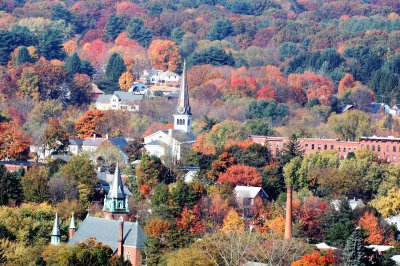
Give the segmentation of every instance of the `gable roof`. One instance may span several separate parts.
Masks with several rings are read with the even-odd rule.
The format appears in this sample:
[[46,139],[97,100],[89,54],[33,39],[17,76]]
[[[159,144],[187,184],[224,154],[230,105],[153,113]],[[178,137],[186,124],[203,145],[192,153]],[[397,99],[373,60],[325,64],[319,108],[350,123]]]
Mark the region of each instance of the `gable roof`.
[[135,94],[131,92],[123,91],[114,91],[114,95],[118,97],[122,102],[135,101],[142,101],[144,97],[142,94]]
[[[118,246],[119,226],[120,221],[94,217],[87,216],[80,225],[78,229],[73,236],[67,243],[71,244],[83,242],[90,238],[96,238],[96,241],[100,242],[104,245],[108,245],[114,252],[116,251]],[[145,246],[144,242],[145,242],[147,238],[139,224],[136,222],[124,222],[123,226],[124,242],[124,246],[129,246],[139,248],[144,248]]]
[[259,194],[262,189],[261,187],[245,186],[236,186],[234,190],[235,190],[235,192],[243,198],[249,198],[253,199],[254,198]]
[[83,142],[83,146],[93,146],[97,147],[101,145],[106,139],[102,138],[86,138]]
[[96,98],[96,103],[100,103],[105,104],[110,103],[110,98],[111,100],[112,95],[108,95],[102,94],[104,95],[99,95],[97,99]]
[[126,139],[122,137],[116,137],[112,138],[107,139],[115,146],[120,149],[122,149],[126,147],[127,145],[128,147],[128,143]]

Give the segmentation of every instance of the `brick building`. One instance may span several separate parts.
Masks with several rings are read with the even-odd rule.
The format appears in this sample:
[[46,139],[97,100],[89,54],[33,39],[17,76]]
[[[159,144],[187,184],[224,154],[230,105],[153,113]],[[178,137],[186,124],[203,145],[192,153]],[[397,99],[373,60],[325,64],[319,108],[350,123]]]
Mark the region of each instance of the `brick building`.
[[[345,158],[350,152],[355,152],[358,150],[370,150],[376,153],[379,159],[384,159],[389,162],[400,162],[400,138],[396,138],[391,136],[387,137],[381,137],[374,136],[370,137],[362,137],[357,141],[341,141],[336,139],[316,138],[303,138],[299,139],[301,145],[305,154],[310,154],[327,150],[336,150],[341,159]],[[288,138],[282,137],[258,136],[251,135],[250,138],[253,142],[268,146],[274,157],[282,150],[284,145],[288,140]]]

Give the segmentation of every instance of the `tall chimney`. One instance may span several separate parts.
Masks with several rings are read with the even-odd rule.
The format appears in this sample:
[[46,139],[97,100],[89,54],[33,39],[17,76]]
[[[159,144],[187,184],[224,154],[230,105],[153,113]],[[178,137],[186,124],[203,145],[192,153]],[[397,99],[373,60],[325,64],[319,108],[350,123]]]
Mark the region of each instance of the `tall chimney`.
[[287,193],[286,206],[285,233],[284,238],[287,239],[291,239],[292,237],[292,187],[290,186],[288,187],[287,188]]
[[121,221],[119,223],[119,230],[118,247],[118,253],[117,251],[118,256],[122,256],[123,254],[123,227],[124,223],[125,222]]
[[96,139],[96,134],[93,134],[93,138]]

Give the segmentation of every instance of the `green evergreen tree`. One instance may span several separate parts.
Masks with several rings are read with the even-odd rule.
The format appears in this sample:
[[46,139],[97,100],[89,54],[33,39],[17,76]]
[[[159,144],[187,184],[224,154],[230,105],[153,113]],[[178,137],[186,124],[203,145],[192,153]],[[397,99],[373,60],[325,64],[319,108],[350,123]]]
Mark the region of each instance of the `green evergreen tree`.
[[11,200],[14,204],[18,205],[22,202],[23,198],[23,193],[21,179],[22,178],[21,171],[16,171],[18,172],[11,173],[7,173],[8,179],[8,194],[9,200]]
[[66,58],[65,63],[65,69],[66,69],[68,73],[73,75],[81,72],[81,67],[82,63],[80,58],[76,52],[70,56]]
[[230,35],[232,35],[234,31],[232,24],[229,19],[218,19],[212,23],[212,26],[210,30],[207,35],[208,40],[222,40]]
[[176,184],[175,188],[173,189],[171,193],[171,197],[176,204],[180,208],[179,213],[186,205],[190,208],[193,208],[196,203],[198,199],[197,194],[190,188],[188,184],[186,184],[183,180],[179,180]]
[[85,74],[89,75],[87,76],[92,76],[95,72],[95,70],[92,65],[91,65],[89,61],[85,60],[81,60],[80,73]]
[[216,65],[214,66],[226,65],[233,66],[235,63],[234,59],[231,53],[226,53],[223,49],[215,47],[210,47],[202,50],[194,54],[189,58],[188,63],[190,65],[196,65],[207,64]]
[[55,5],[54,5],[51,11],[51,20],[55,21],[59,20],[63,20],[67,23],[71,23],[73,19],[73,14],[65,7],[61,4],[59,3]]
[[52,29],[49,29],[39,34],[38,43],[39,41],[37,49],[39,54],[49,60],[54,59],[56,59],[63,60],[65,56],[65,52],[63,50],[63,37],[61,31]]
[[147,260],[146,261],[148,266],[157,266],[159,263],[161,259],[162,253],[161,253],[165,246],[158,237],[151,236],[147,238],[145,252],[147,256]]
[[118,80],[122,73],[126,71],[126,67],[124,61],[120,55],[116,53],[112,53],[110,57],[107,64],[106,69],[106,76],[109,80],[113,82],[118,83]]
[[119,34],[125,30],[125,27],[123,23],[122,19],[115,15],[112,15],[108,20],[105,26],[105,36],[111,38],[112,40],[116,39],[116,38]]
[[285,143],[283,149],[280,161],[282,165],[284,165],[290,162],[293,158],[298,157],[302,157],[303,155],[303,151],[300,142],[295,135],[292,135],[287,143]]
[[185,33],[182,29],[178,27],[179,28],[174,28],[171,32],[171,39],[175,41],[178,45],[182,43],[182,40]]
[[16,46],[14,40],[13,34],[6,30],[0,30],[0,64],[4,66],[7,65],[8,62],[10,58],[11,53]]
[[27,48],[24,46],[20,47],[19,46],[18,51],[15,59],[15,63],[17,66],[22,65],[26,63],[32,62],[32,59]]
[[143,21],[137,18],[133,18],[128,24],[126,29],[128,33],[128,36],[132,39],[134,39],[139,42],[142,46],[146,48],[149,47],[152,37],[151,31],[144,27],[144,25]]
[[159,206],[168,202],[170,198],[170,194],[167,185],[163,183],[160,183],[155,187],[153,195],[151,199],[151,207],[154,208]]
[[27,46],[25,47],[32,46],[36,46],[37,44],[37,38],[26,26],[14,25],[11,30],[11,32],[13,36],[13,40],[16,46]]
[[350,236],[347,240],[344,248],[342,252],[342,262],[347,266],[355,266],[364,265],[364,263],[365,251],[364,253],[365,248],[364,239],[363,241],[361,230],[357,229],[350,235]]

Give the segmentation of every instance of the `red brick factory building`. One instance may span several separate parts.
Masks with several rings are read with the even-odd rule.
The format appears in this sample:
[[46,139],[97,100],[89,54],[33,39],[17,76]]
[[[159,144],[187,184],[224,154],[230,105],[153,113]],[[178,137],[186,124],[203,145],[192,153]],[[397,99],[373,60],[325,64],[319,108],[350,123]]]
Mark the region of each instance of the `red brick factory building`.
[[[373,136],[371,137],[362,137],[357,141],[343,141],[335,139],[321,138],[300,138],[299,140],[303,149],[305,154],[310,154],[328,150],[336,150],[341,159],[345,158],[349,152],[355,152],[358,150],[371,150],[377,154],[378,158],[383,159],[389,162],[397,163],[400,162],[400,138],[396,138],[392,136],[382,137]],[[249,137],[253,142],[268,145],[273,155],[276,156],[278,151],[282,151],[284,145],[289,139],[285,137],[281,137],[259,136],[253,135]]]

